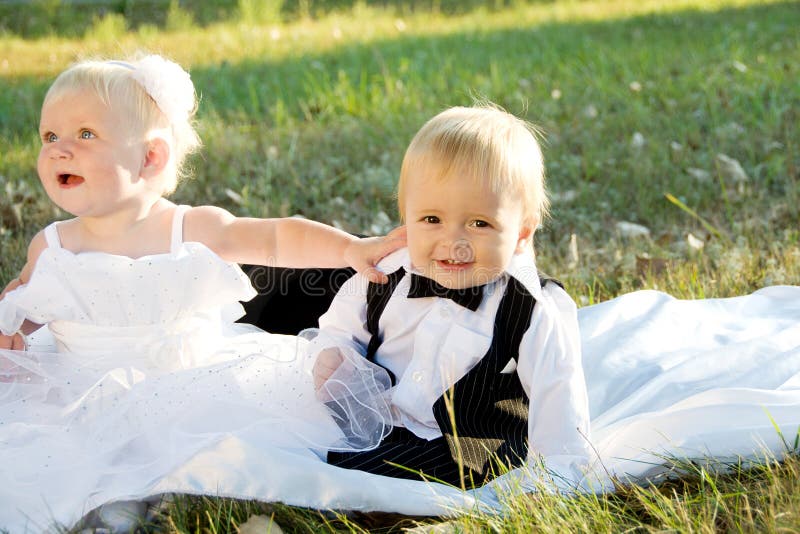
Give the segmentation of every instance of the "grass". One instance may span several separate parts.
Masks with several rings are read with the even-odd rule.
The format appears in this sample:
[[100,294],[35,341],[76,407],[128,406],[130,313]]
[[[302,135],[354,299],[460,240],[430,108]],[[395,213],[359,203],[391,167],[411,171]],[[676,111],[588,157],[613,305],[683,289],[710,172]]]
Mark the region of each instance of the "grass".
[[[273,216],[301,214],[359,233],[380,234],[398,222],[392,194],[404,149],[422,122],[444,108],[486,98],[541,126],[546,134],[545,152],[553,216],[536,235],[540,267],[561,279],[580,305],[594,304],[635,289],[655,288],[686,299],[741,295],[767,285],[800,283],[800,242],[798,184],[800,164],[800,11],[796,2],[745,0],[611,0],[544,3],[511,2],[501,9],[481,7],[479,2],[453,13],[429,3],[404,3],[402,9],[346,2],[317,16],[283,17],[231,16],[199,26],[176,4],[155,24],[131,24],[120,13],[94,19],[81,34],[40,32],[37,37],[0,36],[0,284],[12,279],[21,267],[29,238],[53,218],[63,217],[43,195],[35,175],[39,105],[50,80],[73,60],[90,55],[119,56],[140,49],[162,52],[189,68],[202,99],[198,124],[206,149],[192,161],[194,176],[173,195],[177,202],[218,204],[240,215]],[[725,474],[698,473],[654,488],[629,488],[613,496],[570,500],[546,496],[515,499],[508,518],[465,516],[453,527],[466,532],[531,530],[674,531],[798,529],[797,460]],[[261,504],[185,499],[162,524],[177,532],[225,532]],[[325,528],[358,531],[375,518],[324,519],[311,512],[276,505],[264,508],[300,532]],[[619,222],[639,223],[650,232],[634,238],[620,230]],[[730,157],[739,164],[747,179],[730,169]]]
[[501,516],[481,512],[467,512],[452,519],[430,518],[408,518],[390,514],[327,514],[280,505],[194,497],[180,497],[169,510],[170,516],[156,520],[152,527],[170,532],[233,532],[252,515],[272,517],[286,532],[401,532],[409,528],[419,532],[472,533],[496,532],[501,533],[527,532],[548,533],[579,532],[606,533],[694,532],[703,533],[730,532],[796,532],[800,527],[800,459],[791,455],[783,463],[767,456],[755,465],[732,464],[706,465],[675,461],[672,468],[680,475],[646,486],[621,486],[614,494],[565,497],[545,492],[533,495],[509,495],[504,501],[507,510]]

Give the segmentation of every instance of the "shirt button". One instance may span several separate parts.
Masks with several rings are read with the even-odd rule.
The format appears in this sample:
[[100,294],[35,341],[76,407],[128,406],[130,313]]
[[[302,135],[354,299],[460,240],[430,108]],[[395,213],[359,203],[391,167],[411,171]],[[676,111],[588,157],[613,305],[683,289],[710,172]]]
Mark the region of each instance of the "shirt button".
[[423,381],[423,373],[420,371],[414,371],[412,374],[412,380],[418,383]]

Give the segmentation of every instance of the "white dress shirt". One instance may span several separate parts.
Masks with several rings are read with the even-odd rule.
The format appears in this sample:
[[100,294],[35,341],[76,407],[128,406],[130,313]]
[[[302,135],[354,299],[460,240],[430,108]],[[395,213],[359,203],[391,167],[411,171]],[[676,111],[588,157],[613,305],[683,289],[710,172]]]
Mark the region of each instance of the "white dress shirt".
[[[510,359],[502,372],[516,372],[530,401],[528,422],[529,436],[529,458],[543,460],[547,469],[573,481],[579,477],[592,454],[589,442],[589,415],[585,382],[581,364],[581,352],[575,304],[562,288],[550,282],[542,289],[532,256],[528,254],[514,255],[505,273],[484,288],[484,297],[478,309],[473,312],[446,298],[407,298],[411,276],[404,276],[399,282],[380,317],[379,330],[382,340],[374,360],[392,372],[397,381],[389,392],[394,424],[405,427],[418,436],[430,440],[443,435],[433,415],[433,403],[486,355],[492,340],[495,315],[510,275],[521,282],[536,300],[530,324],[520,344],[518,362]],[[309,346],[313,356],[323,349],[335,347],[364,355],[372,334],[366,330],[367,279],[356,274],[340,288],[329,309],[320,319],[320,333]],[[414,272],[406,249],[401,249],[384,259],[378,266],[384,273],[391,273],[403,266],[407,272]]]

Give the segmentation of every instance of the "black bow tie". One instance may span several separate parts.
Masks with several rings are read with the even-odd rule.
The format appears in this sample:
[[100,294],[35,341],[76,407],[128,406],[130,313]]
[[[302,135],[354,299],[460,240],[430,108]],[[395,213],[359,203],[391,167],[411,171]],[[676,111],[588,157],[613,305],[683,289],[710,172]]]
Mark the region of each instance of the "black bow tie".
[[447,298],[464,307],[472,311],[476,310],[482,302],[484,286],[476,286],[460,289],[449,289],[429,278],[411,273],[410,284],[410,288],[407,297],[412,298],[436,297]]

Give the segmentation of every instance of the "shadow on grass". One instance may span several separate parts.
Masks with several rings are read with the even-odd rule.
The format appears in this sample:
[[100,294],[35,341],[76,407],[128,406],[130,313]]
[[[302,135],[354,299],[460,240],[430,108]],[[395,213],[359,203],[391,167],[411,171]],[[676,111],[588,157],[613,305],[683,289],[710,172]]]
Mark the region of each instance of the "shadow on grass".
[[[437,109],[457,102],[467,103],[486,86],[484,75],[502,76],[509,84],[524,79],[533,84],[530,97],[539,96],[537,89],[545,90],[548,98],[565,64],[577,81],[587,83],[600,77],[597,86],[609,76],[625,85],[617,90],[629,100],[628,76],[665,75],[675,79],[692,71],[694,56],[704,59],[707,46],[742,57],[756,59],[755,53],[775,54],[785,48],[770,49],[775,32],[763,32],[759,24],[779,26],[787,37],[800,20],[795,1],[774,4],[723,9],[715,12],[690,10],[592,22],[547,22],[527,28],[469,32],[429,37],[408,36],[363,44],[344,45],[329,53],[312,54],[280,61],[244,61],[190,69],[198,90],[203,96],[200,118],[212,112],[240,120],[242,113],[270,126],[276,103],[283,102],[289,115],[308,120],[337,113],[363,115],[365,111],[383,114],[396,109],[369,108],[363,103],[349,108],[343,98],[325,102],[316,92],[344,76],[351,82],[363,82],[359,96],[372,103],[391,102],[393,89],[383,83],[388,78],[422,83],[418,88],[431,94],[422,102]],[[52,79],[43,77],[3,76],[4,92],[13,92],[0,101],[0,127],[5,135],[23,135],[38,114],[41,98]],[[506,95],[484,95],[514,108],[522,103]],[[742,42],[745,32],[751,32],[755,38]],[[352,4],[351,0],[334,0],[330,3]],[[407,110],[408,106],[398,105],[396,111]],[[656,87],[662,94],[668,87]]]
[[[124,17],[127,26],[135,30],[146,24],[164,29],[169,23],[169,15],[176,2],[169,0],[2,0],[0,4],[0,31],[26,38],[35,38],[51,36],[68,37],[81,37],[102,17],[112,15]],[[367,6],[391,9],[400,14],[432,11],[451,15],[467,13],[479,8],[497,11],[511,5],[553,3],[558,0],[427,0],[269,0],[269,2],[232,0],[181,0],[177,4],[182,12],[200,27],[219,22],[234,21],[240,16],[240,7],[243,3],[258,16],[268,16],[278,22],[286,22],[305,17],[323,17],[335,11],[350,12],[358,2]]]

